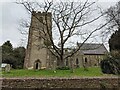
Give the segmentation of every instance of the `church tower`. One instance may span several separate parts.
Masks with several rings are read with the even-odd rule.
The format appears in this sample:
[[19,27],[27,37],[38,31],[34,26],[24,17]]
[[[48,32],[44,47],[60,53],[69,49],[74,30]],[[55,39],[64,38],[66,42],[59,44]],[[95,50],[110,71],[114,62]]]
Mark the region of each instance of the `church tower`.
[[49,43],[50,41],[49,36],[53,37],[52,36],[52,33],[51,28],[52,30],[51,26],[52,28],[52,18],[51,20],[52,16],[51,13],[46,13],[44,12],[40,13],[42,12],[37,12],[33,11],[32,13],[31,20],[31,24],[29,30],[28,42],[26,50],[26,54],[24,64],[24,68],[29,69],[38,69],[47,68],[49,64],[49,52],[47,48],[46,49],[46,44],[50,45],[49,44],[51,43]]

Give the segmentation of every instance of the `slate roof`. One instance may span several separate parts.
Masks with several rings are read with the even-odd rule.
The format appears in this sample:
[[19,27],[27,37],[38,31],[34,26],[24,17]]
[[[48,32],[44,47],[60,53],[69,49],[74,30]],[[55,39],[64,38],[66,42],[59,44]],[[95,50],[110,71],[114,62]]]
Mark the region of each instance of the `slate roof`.
[[[87,55],[91,54],[95,55],[93,54],[102,55],[108,52],[104,45],[102,44],[90,43],[86,43],[82,45],[80,49],[80,53],[81,51],[83,54],[87,54]],[[78,43],[78,45],[81,45],[81,43]]]

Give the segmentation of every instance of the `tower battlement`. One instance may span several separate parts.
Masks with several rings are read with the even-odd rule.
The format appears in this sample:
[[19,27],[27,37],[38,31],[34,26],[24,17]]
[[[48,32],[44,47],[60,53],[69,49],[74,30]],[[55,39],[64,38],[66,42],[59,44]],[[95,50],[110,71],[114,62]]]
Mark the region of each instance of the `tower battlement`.
[[48,16],[52,16],[51,12],[47,12],[46,14],[46,12],[42,12],[38,11],[39,12],[35,11],[32,11],[32,15],[38,15],[43,16],[47,15]]

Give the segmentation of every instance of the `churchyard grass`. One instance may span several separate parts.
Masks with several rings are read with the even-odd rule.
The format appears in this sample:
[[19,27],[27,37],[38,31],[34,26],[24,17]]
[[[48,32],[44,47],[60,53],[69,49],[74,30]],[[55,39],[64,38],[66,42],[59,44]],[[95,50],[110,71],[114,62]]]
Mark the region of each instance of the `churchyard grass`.
[[104,74],[102,73],[100,68],[98,67],[92,67],[88,68],[88,71],[85,71],[84,68],[80,68],[74,69],[74,71],[72,74],[70,70],[55,70],[57,71],[49,70],[32,70],[18,69],[13,69],[9,72],[6,72],[2,71],[2,77],[95,77],[104,76]]

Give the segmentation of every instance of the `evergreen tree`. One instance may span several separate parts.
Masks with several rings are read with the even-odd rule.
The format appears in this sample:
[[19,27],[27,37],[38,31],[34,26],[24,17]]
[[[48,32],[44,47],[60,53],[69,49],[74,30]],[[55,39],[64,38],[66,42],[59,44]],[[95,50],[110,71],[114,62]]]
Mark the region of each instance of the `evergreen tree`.
[[2,46],[2,63],[6,63],[11,64],[14,68],[15,64],[15,58],[13,56],[13,47],[11,43],[9,42],[11,41],[6,41]]
[[14,49],[13,54],[14,52],[14,57],[17,61],[16,62],[16,68],[23,68],[24,61],[25,55],[25,48],[23,47],[18,47]]
[[24,59],[25,55],[25,48],[23,47],[18,47],[14,49],[11,43],[9,42],[11,41],[6,41],[2,46],[2,63],[7,63],[12,65],[12,68],[16,69],[17,68],[23,68]]
[[11,41],[6,41],[2,46],[2,53],[12,53],[13,49],[13,47],[11,43],[9,42]]
[[111,38],[109,39],[109,43],[110,51],[115,50],[120,50],[120,28],[119,30],[112,34]]

